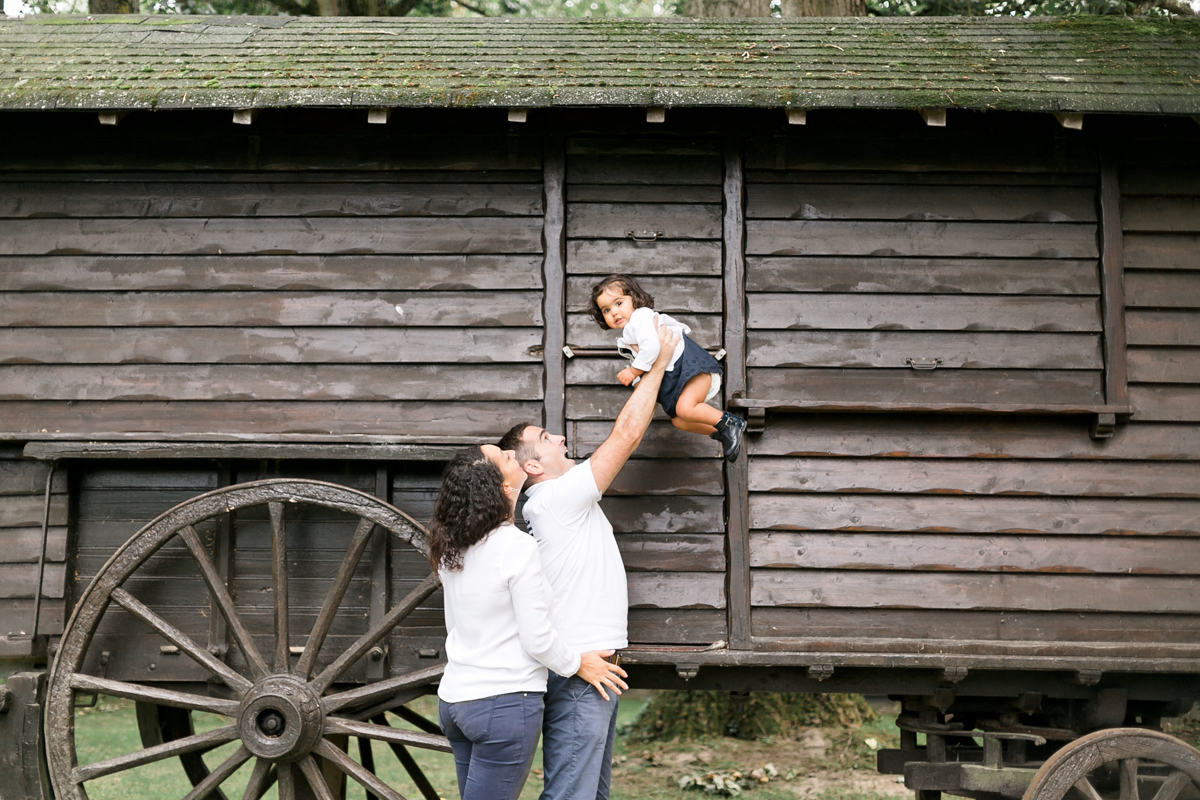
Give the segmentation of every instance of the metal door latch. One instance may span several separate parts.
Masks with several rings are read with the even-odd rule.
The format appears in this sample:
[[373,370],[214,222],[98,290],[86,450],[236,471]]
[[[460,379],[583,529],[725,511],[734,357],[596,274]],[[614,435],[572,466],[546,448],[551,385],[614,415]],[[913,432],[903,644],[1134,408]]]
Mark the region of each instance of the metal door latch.
[[942,365],[944,360],[937,358],[910,358],[905,359],[906,364],[915,370],[933,370]]
[[653,242],[663,237],[664,231],[657,231],[643,230],[639,231],[629,230],[625,235],[636,242]]

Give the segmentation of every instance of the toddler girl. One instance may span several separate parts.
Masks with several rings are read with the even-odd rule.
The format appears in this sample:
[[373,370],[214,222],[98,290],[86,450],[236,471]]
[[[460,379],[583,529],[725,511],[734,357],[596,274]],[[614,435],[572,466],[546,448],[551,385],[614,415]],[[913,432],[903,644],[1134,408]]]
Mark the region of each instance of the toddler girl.
[[654,320],[677,331],[681,338],[664,375],[657,397],[658,401],[676,428],[706,435],[722,443],[726,460],[733,462],[739,453],[745,421],[735,415],[715,409],[705,403],[720,392],[722,372],[717,361],[689,338],[690,328],[667,315],[653,311],[653,299],[632,277],[614,273],[593,286],[591,314],[601,327],[622,330],[622,335],[617,340],[618,351],[634,362],[618,374],[618,380],[625,386],[633,385],[653,364],[660,348]]

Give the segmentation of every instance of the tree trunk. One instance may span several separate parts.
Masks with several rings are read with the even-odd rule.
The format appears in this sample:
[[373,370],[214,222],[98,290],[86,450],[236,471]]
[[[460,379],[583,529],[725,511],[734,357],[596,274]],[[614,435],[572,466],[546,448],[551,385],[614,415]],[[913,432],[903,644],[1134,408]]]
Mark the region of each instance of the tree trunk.
[[866,16],[866,9],[864,0],[781,0],[782,17],[851,17]]
[[93,15],[100,14],[135,14],[140,13],[139,3],[138,0],[88,0],[88,13]]
[[[689,17],[711,17],[724,18],[747,17],[770,17],[770,0],[684,0],[683,15]],[[866,16],[865,0],[781,0],[781,12],[783,17],[827,17]]]

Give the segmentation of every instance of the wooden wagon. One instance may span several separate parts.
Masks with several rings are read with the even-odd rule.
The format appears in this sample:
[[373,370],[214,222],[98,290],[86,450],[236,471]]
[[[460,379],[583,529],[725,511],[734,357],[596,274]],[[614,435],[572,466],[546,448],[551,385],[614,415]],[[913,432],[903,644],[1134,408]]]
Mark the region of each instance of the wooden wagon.
[[[1155,731],[1161,717],[1184,713],[1200,691],[1200,132],[1200,33],[1195,21],[925,19],[560,21],[131,17],[118,20],[38,18],[0,23],[0,548],[1,796],[38,799],[85,800],[88,782],[158,758],[180,758],[199,798],[253,760],[250,799],[276,780],[283,797],[332,797],[348,773],[382,798],[397,795],[370,772],[370,741],[387,742],[418,777],[413,748],[445,748],[437,728],[405,705],[437,685],[444,637],[438,590],[424,558],[423,532],[443,463],[457,446],[493,440],[520,419],[565,432],[576,456],[601,443],[624,399],[611,339],[584,315],[590,284],[608,272],[632,273],[726,365],[726,403],[750,419],[748,453],[726,468],[713,443],[657,421],[604,502],[629,569],[631,677],[638,686],[758,691],[888,693],[903,701],[901,746],[878,760],[927,800],[942,792],[981,798],[1173,800],[1195,792],[1200,753]],[[75,707],[98,694],[135,699],[144,750],[80,767],[72,734]],[[228,727],[195,735],[192,712],[227,714]],[[237,740],[232,759],[205,763],[204,752]],[[364,742],[360,767],[343,750],[349,737]],[[396,711],[419,730],[390,728],[384,712]]]

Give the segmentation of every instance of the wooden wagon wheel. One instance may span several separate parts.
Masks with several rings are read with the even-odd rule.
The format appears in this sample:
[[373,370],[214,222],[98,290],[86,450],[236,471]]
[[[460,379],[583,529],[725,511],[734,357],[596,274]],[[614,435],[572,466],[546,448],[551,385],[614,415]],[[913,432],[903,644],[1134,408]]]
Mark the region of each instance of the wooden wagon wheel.
[[1200,752],[1176,738],[1163,733],[1135,728],[1120,728],[1099,731],[1077,739],[1052,755],[1038,770],[1022,800],[1061,800],[1069,795],[1075,800],[1139,800],[1148,784],[1156,787],[1151,800],[1174,800],[1187,788],[1200,786]]
[[[405,799],[373,773],[369,741],[382,741],[390,745],[426,797],[438,797],[406,749],[412,747],[449,752],[449,743],[435,725],[401,707],[404,702],[428,693],[445,668],[439,665],[350,688],[334,684],[441,585],[433,572],[345,650],[318,671],[316,662],[376,524],[427,554],[424,531],[419,524],[395,508],[367,494],[323,482],[300,480],[267,480],[217,490],[186,501],[157,518],[126,542],[105,564],[77,604],[61,640],[50,677],[46,705],[47,760],[54,789],[61,800],[87,800],[86,782],[164,759],[180,758],[194,784],[183,800],[218,797],[221,783],[249,760],[256,759],[244,799],[255,800],[277,781],[281,800],[310,796],[333,800],[315,755],[367,788],[368,794],[389,800]],[[254,642],[195,527],[203,521],[253,506],[266,506],[270,517],[275,646],[267,661]],[[288,579],[284,512],[292,504],[310,504],[349,513],[359,520],[350,545],[298,658],[289,652]],[[176,536],[185,544],[229,630],[241,658],[222,660],[137,599],[124,585],[155,552]],[[115,603],[208,671],[210,688],[191,692],[88,674],[83,667],[91,641],[109,605]],[[170,709],[160,741],[135,752],[79,766],[73,725],[76,692],[129,698],[147,708]],[[229,724],[204,733],[193,733],[188,716],[195,710],[227,717]],[[230,742],[239,744],[233,754],[209,771],[198,756]],[[388,726],[384,712],[392,709],[424,730],[410,731]],[[332,742],[358,737],[363,764],[357,763]]]

